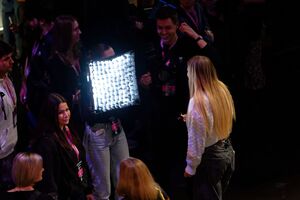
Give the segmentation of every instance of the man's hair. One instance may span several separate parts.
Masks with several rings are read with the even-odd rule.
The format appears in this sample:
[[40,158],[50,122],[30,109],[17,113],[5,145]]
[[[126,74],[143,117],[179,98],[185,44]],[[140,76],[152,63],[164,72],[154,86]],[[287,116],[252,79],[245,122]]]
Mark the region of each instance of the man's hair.
[[1,40],[0,41],[0,58],[4,57],[4,56],[9,54],[13,52],[13,48],[7,43]]
[[162,6],[164,7],[160,7],[156,12],[155,16],[156,20],[159,19],[161,20],[170,18],[174,24],[178,24],[179,22],[178,18],[178,14],[177,14],[176,10],[169,6]]

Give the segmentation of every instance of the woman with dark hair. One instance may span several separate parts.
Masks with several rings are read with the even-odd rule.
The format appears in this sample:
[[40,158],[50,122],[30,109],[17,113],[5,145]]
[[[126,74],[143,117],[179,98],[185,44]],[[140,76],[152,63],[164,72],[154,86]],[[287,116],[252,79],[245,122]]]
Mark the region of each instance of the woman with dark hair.
[[69,122],[71,115],[67,102],[64,97],[56,93],[51,93],[49,96],[42,109],[42,115],[40,116],[40,120],[37,131],[42,134],[37,140],[34,146],[34,150],[44,158],[44,165],[45,167],[44,178],[38,185],[39,190],[50,194],[56,199],[60,200],[86,200],[84,199],[93,200],[92,187],[90,183],[90,177],[85,157],[85,152],[80,140],[75,131],[69,126]]
[[[76,121],[76,126],[82,124],[81,117],[79,110],[80,88],[80,78],[79,49],[79,45],[81,30],[80,32],[78,21],[72,16],[67,16],[63,15],[56,18],[54,24],[52,31],[53,31],[53,43],[52,56],[50,56],[48,69],[49,77],[50,91],[61,94],[67,101],[74,116],[72,120]],[[82,130],[78,130],[80,135]]]

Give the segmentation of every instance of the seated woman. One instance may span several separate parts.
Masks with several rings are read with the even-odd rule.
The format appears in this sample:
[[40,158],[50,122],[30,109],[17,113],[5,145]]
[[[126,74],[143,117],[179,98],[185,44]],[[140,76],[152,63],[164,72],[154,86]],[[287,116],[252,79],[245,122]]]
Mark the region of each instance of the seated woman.
[[130,157],[121,162],[120,167],[120,175],[118,184],[116,190],[119,196],[123,197],[122,200],[168,200],[169,198],[159,185],[155,182],[148,168],[144,163],[144,162],[136,158]]
[[16,187],[10,190],[2,196],[1,194],[1,199],[12,200],[52,200],[51,196],[47,195],[48,194],[43,194],[37,190],[34,189],[34,184],[42,180],[42,175],[44,170],[43,167],[43,159],[39,154],[27,152],[23,153],[18,153],[15,157],[13,161],[12,174],[12,178],[16,186]]

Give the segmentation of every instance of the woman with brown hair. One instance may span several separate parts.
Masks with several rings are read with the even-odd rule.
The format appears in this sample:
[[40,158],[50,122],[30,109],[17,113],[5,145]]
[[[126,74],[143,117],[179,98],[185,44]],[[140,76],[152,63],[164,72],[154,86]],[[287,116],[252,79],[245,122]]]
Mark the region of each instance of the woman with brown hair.
[[67,101],[71,111],[72,111],[74,124],[79,132],[78,133],[81,137],[83,129],[83,122],[81,118],[80,107],[80,71],[81,73],[80,64],[80,52],[79,47],[81,30],[80,30],[78,21],[72,16],[67,15],[63,15],[56,17],[52,31],[53,33],[52,50],[52,56],[50,56],[48,66],[49,82],[50,92],[60,93]]

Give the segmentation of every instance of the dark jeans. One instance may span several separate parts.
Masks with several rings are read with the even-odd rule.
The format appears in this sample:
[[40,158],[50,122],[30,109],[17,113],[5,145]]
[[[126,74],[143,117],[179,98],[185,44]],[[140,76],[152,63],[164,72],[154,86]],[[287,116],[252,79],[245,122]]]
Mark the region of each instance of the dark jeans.
[[12,176],[11,172],[12,168],[12,164],[15,154],[14,152],[4,158],[0,159],[0,191],[6,191],[14,187],[14,184],[12,180]]
[[201,163],[198,167],[195,175],[192,179],[192,192],[193,200],[222,200],[222,196],[228,185],[233,172],[235,168],[235,153],[232,147],[230,140],[222,140],[211,146],[206,148],[204,153],[202,157]]

